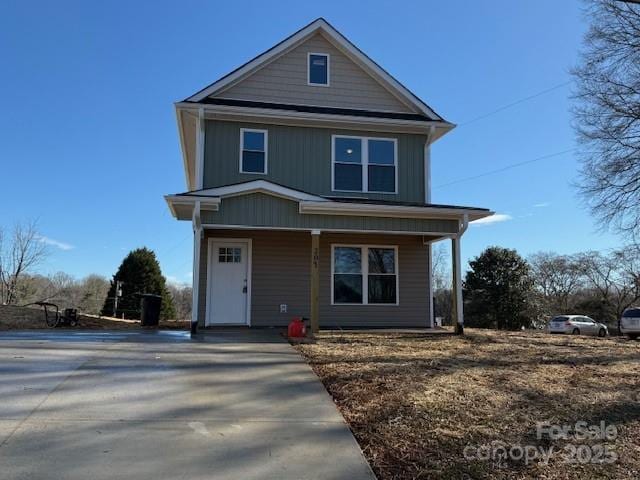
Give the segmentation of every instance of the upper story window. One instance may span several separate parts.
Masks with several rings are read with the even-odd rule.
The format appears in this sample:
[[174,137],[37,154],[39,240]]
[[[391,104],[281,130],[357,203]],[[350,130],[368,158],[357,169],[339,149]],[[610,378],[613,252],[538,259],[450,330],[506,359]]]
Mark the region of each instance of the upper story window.
[[334,135],[332,139],[332,150],[333,182],[332,189],[335,191],[397,194],[397,140],[388,138],[341,136]]
[[329,76],[330,68],[329,66],[330,58],[328,54],[314,53],[308,53],[308,85],[325,86],[329,86]]
[[267,174],[267,157],[268,135],[267,130],[259,130],[242,128],[240,131],[240,173]]

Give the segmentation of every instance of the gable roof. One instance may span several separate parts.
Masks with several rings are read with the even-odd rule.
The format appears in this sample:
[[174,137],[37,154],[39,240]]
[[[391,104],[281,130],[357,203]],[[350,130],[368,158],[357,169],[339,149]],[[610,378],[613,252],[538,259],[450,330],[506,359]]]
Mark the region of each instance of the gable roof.
[[337,48],[390,92],[424,116],[429,121],[447,122],[425,103],[398,81],[339,32],[323,18],[319,18],[309,24],[269,49],[193,95],[184,100],[185,102],[206,103],[207,98],[243,80],[267,64],[283,55],[315,34],[320,33]]
[[209,197],[219,197],[223,198],[254,193],[263,193],[297,201],[321,201],[325,200],[323,197],[268,181],[259,179],[261,180],[253,180],[222,186],[186,192],[174,195],[177,197],[196,197],[200,198]]

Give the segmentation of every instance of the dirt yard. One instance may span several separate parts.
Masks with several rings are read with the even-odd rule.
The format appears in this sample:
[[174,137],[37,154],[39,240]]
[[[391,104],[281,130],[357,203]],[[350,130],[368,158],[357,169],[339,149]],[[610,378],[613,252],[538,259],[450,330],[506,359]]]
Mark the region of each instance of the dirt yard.
[[[317,343],[297,346],[321,378],[345,417],[377,475],[382,479],[445,478],[456,479],[602,479],[640,479],[640,343],[618,338],[564,337],[538,333],[501,333],[470,329],[463,338],[446,334],[346,332],[321,334]],[[592,430],[592,438],[584,438],[585,427],[604,426],[603,431]],[[545,425],[558,428],[547,431]]]
[[[44,329],[48,328],[45,322],[42,308],[36,307],[28,307],[8,306],[0,305],[0,330],[39,329]],[[76,327],[56,327],[60,328],[95,329],[113,330],[130,329],[141,329],[140,321],[134,320],[126,320],[110,317],[101,317],[90,315],[79,315],[79,325]],[[189,329],[189,322],[185,321],[169,320],[170,321],[161,320],[158,328],[165,329]]]

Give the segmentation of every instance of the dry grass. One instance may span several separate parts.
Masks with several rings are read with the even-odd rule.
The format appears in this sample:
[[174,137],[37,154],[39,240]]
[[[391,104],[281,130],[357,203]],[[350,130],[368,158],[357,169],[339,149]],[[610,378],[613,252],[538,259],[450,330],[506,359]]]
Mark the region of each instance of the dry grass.
[[[0,316],[0,331],[5,330],[42,329],[48,328],[45,323],[43,310],[41,308],[27,307],[13,307],[0,306],[3,309],[11,309],[11,314],[6,313]],[[108,330],[139,329],[142,328],[139,320],[127,320],[110,317],[80,314],[79,317],[79,323],[77,327],[62,326],[57,328]],[[164,329],[179,329],[188,330],[190,326],[189,320],[160,320],[159,328]]]
[[[335,400],[379,478],[384,479],[444,478],[554,479],[640,478],[640,343],[617,338],[563,337],[537,333],[501,333],[469,329],[464,337],[416,333],[350,332],[321,334],[317,343],[296,346],[304,354]],[[578,420],[594,425],[603,421],[617,426],[618,438],[605,444],[619,456],[613,464],[566,464],[564,451],[554,454],[548,464],[512,460],[496,461],[466,460],[463,455],[464,448],[500,441],[508,445],[565,448],[567,441],[536,438],[537,422],[574,425]],[[594,445],[603,441],[573,441],[574,444]]]

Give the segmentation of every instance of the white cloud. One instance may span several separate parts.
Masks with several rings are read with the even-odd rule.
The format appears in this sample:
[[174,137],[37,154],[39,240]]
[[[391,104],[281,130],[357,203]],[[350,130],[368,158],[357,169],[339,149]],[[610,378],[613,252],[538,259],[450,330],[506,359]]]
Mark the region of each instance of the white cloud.
[[471,225],[476,226],[485,226],[512,220],[514,218],[510,215],[497,213],[489,217],[487,217],[471,222]]
[[61,250],[67,251],[76,248],[72,245],[44,236],[39,235],[35,238],[42,243],[53,246]]
[[532,205],[535,208],[543,208],[547,207],[551,205],[549,202],[543,202]]
[[192,282],[186,281],[178,277],[171,275],[166,275],[165,277],[167,282],[177,287],[183,287],[188,285]]

